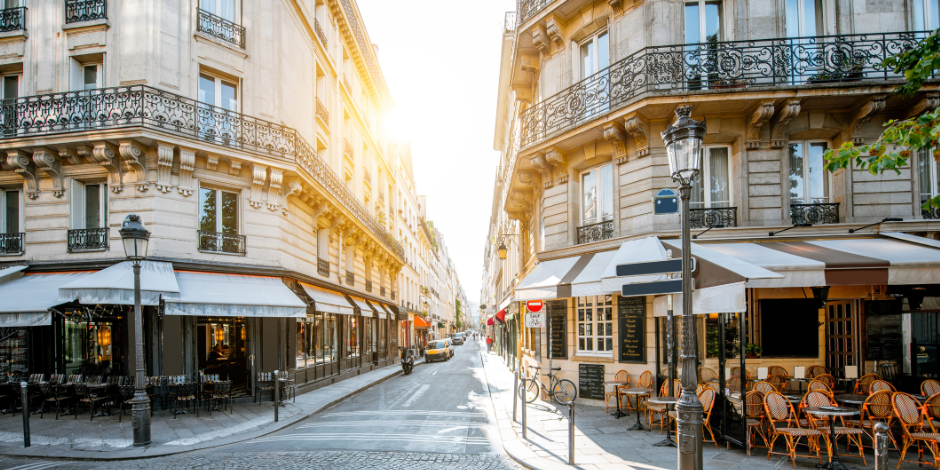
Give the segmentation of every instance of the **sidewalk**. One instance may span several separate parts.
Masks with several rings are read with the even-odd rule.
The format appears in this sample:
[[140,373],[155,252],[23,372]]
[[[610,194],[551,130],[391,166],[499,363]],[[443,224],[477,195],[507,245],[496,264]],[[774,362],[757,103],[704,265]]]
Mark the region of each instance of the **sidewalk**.
[[[538,399],[527,407],[528,440],[522,440],[521,415],[521,400],[518,405],[516,421],[512,421],[512,399],[513,375],[502,358],[495,354],[487,354],[483,349],[484,368],[496,414],[498,428],[507,454],[524,467],[531,469],[564,469],[672,470],[677,468],[677,449],[673,447],[653,447],[665,437],[657,428],[650,432],[628,430],[636,421],[635,410],[628,416],[616,420],[601,407],[578,404],[575,408],[575,467],[568,466],[568,425],[567,408]],[[773,456],[768,461],[766,449],[758,448],[748,457],[746,451],[734,447],[727,449],[725,443],[705,443],[703,449],[704,469],[756,470],[793,468],[785,456]],[[860,458],[840,457],[843,463],[859,470],[874,470],[874,455],[869,451],[866,455],[868,466],[863,465]],[[806,458],[796,458],[796,469],[814,469],[817,461]],[[890,452],[888,465],[893,469],[897,464],[898,452]],[[905,463],[901,469],[915,469],[918,465]],[[778,443],[775,450],[779,449],[784,444]]]
[[[98,417],[91,421],[86,411],[77,417],[67,416],[54,420],[55,412],[45,414],[42,420],[37,414],[30,417],[31,447],[23,448],[22,414],[0,416],[0,454],[12,456],[43,457],[82,459],[129,459],[160,456],[220,446],[256,438],[280,430],[341,401],[401,373],[401,365],[391,365],[299,395],[279,410],[279,421],[275,423],[272,402],[233,405],[230,411],[208,413],[202,407],[197,418],[195,414],[178,415],[175,420],[171,411],[165,411],[158,405],[152,418],[152,445],[141,448],[133,447],[133,432],[130,413],[127,409],[121,423],[117,422],[119,413],[114,412],[108,417]],[[422,358],[416,364],[424,363]]]

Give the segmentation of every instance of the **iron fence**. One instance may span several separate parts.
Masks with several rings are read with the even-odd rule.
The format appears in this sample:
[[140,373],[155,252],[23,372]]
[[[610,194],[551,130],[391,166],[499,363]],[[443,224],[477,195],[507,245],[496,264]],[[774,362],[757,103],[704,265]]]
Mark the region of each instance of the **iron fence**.
[[925,219],[940,219],[940,207],[931,207],[927,209],[922,209],[922,214]]
[[577,244],[582,244],[609,239],[613,237],[614,227],[613,220],[607,220],[598,223],[577,227]]
[[245,28],[238,24],[211,13],[200,8],[197,8],[197,30],[245,49]]
[[101,19],[106,19],[107,15],[106,0],[65,0],[66,12],[65,23],[71,23]]
[[726,207],[724,208],[696,208],[690,209],[690,228],[737,227],[736,220],[737,207]]
[[316,116],[322,119],[325,123],[329,124],[329,112],[318,97],[316,100]]
[[518,0],[517,7],[518,14],[521,18],[521,22],[525,22],[550,4],[552,0]]
[[246,236],[235,234],[199,230],[197,243],[199,251],[234,254],[238,254],[242,255],[246,254]]
[[25,253],[25,233],[19,232],[21,233],[0,233],[0,255],[19,255]]
[[0,10],[0,32],[5,32],[21,30],[25,30],[26,7],[20,7],[16,8],[11,8]]
[[80,229],[68,230],[68,252],[99,251],[104,251],[108,249],[109,235],[109,228],[84,229]]
[[791,220],[794,225],[803,224],[831,224],[839,222],[839,203],[820,203],[800,204],[790,203],[790,214]]

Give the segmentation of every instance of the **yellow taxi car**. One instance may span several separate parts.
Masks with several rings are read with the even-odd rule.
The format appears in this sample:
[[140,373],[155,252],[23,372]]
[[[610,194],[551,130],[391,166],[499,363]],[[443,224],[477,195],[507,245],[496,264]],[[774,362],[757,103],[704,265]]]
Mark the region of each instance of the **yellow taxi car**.
[[429,341],[425,353],[425,361],[429,363],[435,360],[449,360],[452,356],[452,347],[450,342],[444,339]]

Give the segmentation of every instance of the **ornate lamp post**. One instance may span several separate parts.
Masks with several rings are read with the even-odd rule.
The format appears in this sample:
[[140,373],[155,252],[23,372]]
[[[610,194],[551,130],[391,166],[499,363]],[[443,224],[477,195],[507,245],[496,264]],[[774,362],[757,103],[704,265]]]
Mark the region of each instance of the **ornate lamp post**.
[[697,378],[696,364],[697,346],[692,299],[690,219],[689,204],[692,182],[699,173],[702,159],[702,143],[706,128],[704,121],[696,121],[690,118],[691,106],[683,105],[674,110],[678,119],[660,134],[666,146],[672,179],[679,184],[681,204],[682,239],[682,285],[683,301],[681,362],[682,366],[681,381],[682,393],[676,407],[677,415],[679,470],[701,470],[703,466],[703,407],[696,394]]
[[134,446],[145,446],[151,443],[150,401],[146,394],[146,385],[144,365],[144,354],[142,324],[140,275],[141,263],[146,257],[150,234],[143,226],[139,216],[131,214],[125,219],[119,232],[121,236],[127,260],[133,261],[135,309],[134,313],[135,331],[136,388],[134,397],[131,401],[132,407],[132,421],[134,440]]

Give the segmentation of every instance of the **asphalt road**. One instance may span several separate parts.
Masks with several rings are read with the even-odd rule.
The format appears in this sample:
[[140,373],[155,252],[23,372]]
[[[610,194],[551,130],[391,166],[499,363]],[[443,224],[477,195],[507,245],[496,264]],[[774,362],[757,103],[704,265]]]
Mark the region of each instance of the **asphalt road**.
[[402,375],[386,381],[292,426],[262,438],[208,450],[152,459],[109,463],[0,459],[0,470],[84,469],[89,468],[118,469],[176,469],[185,468],[218,469],[254,468],[302,469],[335,468],[364,469],[458,469],[491,469],[520,468],[503,453],[479,353],[485,348],[474,341],[456,347],[456,356],[448,361],[420,365],[408,376]]

